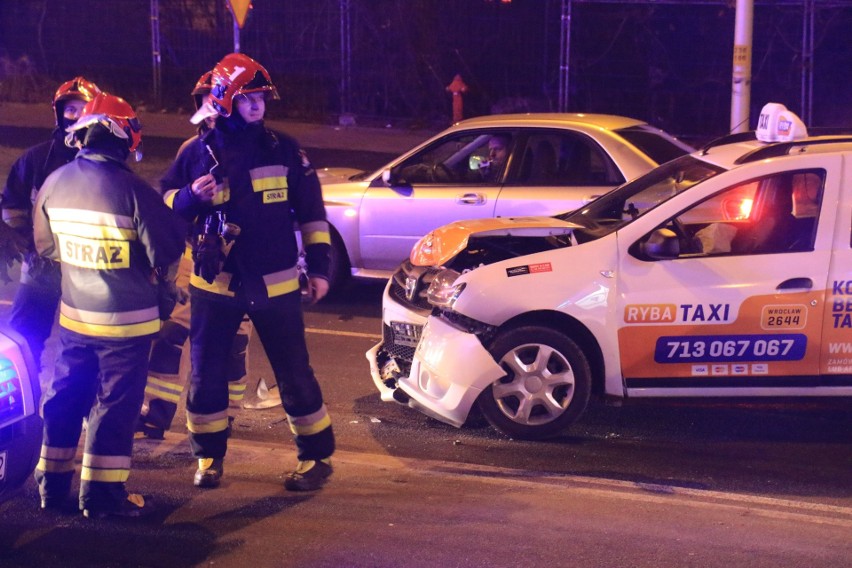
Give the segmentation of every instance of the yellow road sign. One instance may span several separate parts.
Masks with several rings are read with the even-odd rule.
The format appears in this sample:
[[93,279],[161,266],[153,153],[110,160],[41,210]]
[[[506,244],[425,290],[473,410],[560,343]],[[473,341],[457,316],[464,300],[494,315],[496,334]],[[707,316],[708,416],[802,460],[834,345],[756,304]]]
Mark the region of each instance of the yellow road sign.
[[248,11],[251,7],[251,0],[228,0],[229,6],[240,29],[243,27],[245,22]]

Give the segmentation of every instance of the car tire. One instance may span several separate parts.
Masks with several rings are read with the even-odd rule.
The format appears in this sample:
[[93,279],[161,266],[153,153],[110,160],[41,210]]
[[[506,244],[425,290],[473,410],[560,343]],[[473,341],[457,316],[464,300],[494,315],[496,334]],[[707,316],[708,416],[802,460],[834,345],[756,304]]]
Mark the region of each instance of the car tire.
[[349,259],[342,239],[335,229],[330,227],[330,237],[331,243],[329,273],[329,293],[333,295],[337,295],[344,291],[351,279],[351,273]]
[[564,431],[579,418],[588,404],[591,391],[591,371],[588,360],[578,345],[569,337],[551,328],[536,326],[525,326],[509,330],[495,338],[488,350],[506,372],[505,376],[488,386],[478,398],[478,405],[482,413],[492,426],[512,438],[534,440],[552,437]]

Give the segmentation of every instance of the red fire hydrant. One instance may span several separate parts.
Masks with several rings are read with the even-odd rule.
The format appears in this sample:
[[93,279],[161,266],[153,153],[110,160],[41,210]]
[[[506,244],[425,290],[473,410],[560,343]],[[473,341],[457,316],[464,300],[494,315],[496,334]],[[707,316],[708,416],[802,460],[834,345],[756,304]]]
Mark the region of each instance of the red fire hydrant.
[[454,123],[463,119],[463,93],[467,92],[468,87],[464,82],[460,74],[456,74],[453,80],[445,89],[452,94],[452,120]]

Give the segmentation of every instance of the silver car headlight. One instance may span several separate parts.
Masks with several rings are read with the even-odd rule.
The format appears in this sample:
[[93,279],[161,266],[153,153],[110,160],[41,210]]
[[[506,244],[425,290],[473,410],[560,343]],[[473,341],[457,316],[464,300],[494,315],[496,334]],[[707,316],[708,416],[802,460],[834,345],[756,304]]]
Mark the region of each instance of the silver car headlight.
[[456,284],[456,280],[462,275],[453,270],[447,269],[437,274],[427,290],[427,299],[429,303],[437,307],[452,310],[455,303],[467,284],[463,283]]

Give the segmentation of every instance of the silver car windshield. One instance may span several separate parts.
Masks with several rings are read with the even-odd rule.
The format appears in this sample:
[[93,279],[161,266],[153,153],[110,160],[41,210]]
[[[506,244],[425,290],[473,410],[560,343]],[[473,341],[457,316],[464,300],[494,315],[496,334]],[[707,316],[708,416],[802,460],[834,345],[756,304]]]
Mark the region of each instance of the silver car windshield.
[[615,231],[680,193],[726,170],[687,155],[663,165],[634,180],[624,184],[580,209],[559,216],[559,218],[582,226],[590,237],[598,238]]

